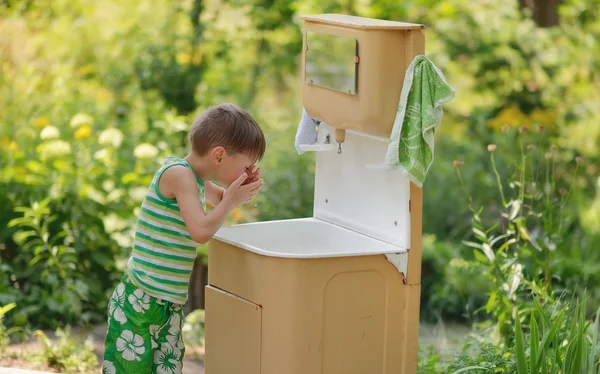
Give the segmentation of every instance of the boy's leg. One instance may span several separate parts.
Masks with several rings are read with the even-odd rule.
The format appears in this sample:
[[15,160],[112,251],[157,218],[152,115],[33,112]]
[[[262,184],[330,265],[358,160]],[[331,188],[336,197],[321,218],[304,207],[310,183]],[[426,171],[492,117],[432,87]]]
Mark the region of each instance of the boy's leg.
[[150,331],[150,325],[146,314],[151,303],[150,296],[145,294],[142,290],[138,289],[124,277],[113,293],[109,302],[108,319],[108,330],[105,345],[104,359],[102,369],[102,374],[146,374],[152,372],[153,362],[153,343]]
[[182,335],[182,329],[184,318],[183,307],[180,305],[158,300],[158,304],[163,306],[164,317],[167,322],[161,327],[155,331],[157,347],[154,353],[154,367],[152,373],[161,374],[181,374],[182,371],[185,348]]

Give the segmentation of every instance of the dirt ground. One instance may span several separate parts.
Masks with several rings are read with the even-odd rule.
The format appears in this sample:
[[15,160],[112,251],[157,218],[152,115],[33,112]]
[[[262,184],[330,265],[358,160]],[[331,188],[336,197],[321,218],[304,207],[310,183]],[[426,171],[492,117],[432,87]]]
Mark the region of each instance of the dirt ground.
[[[419,342],[420,346],[424,348],[433,345],[438,353],[444,356],[449,356],[462,350],[462,346],[471,330],[470,328],[460,325],[447,325],[441,324],[431,325],[422,323],[420,326],[420,337]],[[0,358],[0,367],[9,368],[14,368],[58,372],[45,365],[30,362],[22,358],[41,348],[34,338],[30,342],[10,345],[8,354],[4,358]],[[204,374],[204,370],[201,359],[204,355],[203,348],[186,346],[186,355],[183,368],[183,374]],[[106,331],[106,326],[101,325],[90,331],[79,331],[73,328],[71,335],[85,339],[86,337],[92,336],[95,346],[95,351],[99,363],[101,363],[104,349],[103,345]],[[99,374],[99,367],[88,373],[80,373],[83,374]],[[52,339],[54,338],[54,332],[46,332],[47,336]]]
[[[58,372],[57,370],[50,367],[46,364],[33,362],[26,359],[34,352],[41,351],[41,347],[34,337],[30,341],[22,343],[15,343],[10,345],[4,357],[0,357],[0,368],[11,368],[35,370],[51,372]],[[75,329],[71,330],[71,336],[84,339],[91,335],[95,346],[95,352],[99,363],[101,364],[104,350],[104,342],[106,330],[106,326],[101,325],[91,330],[86,331]],[[183,374],[204,374],[204,370],[201,359],[204,353],[202,348],[198,347],[191,347],[187,346],[185,358],[183,366]],[[51,331],[45,331],[46,335],[51,339],[55,339],[55,334]],[[98,374],[100,371],[100,365],[94,370],[84,374]]]

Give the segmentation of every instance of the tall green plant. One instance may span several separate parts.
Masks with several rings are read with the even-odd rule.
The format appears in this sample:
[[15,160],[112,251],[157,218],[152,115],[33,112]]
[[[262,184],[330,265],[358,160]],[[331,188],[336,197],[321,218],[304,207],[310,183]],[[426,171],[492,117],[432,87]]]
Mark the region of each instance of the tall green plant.
[[595,374],[600,373],[600,341],[598,335],[600,309],[598,309],[594,321],[589,321],[586,317],[586,293],[580,302],[566,304],[561,309],[557,308],[549,312],[544,309],[540,303],[536,302],[529,318],[529,339],[524,335],[522,323],[523,315],[517,310],[515,322],[515,350],[517,361],[517,374],[541,373],[558,374],[568,374],[572,373]]
[[[492,285],[485,311],[492,319],[490,324],[495,330],[497,338],[507,343],[514,338],[511,324],[515,307],[527,311],[531,306],[530,294],[535,294],[545,302],[554,303],[552,276],[556,251],[561,245],[573,221],[566,203],[570,192],[560,186],[561,182],[555,176],[559,155],[557,147],[551,146],[544,152],[547,142],[541,132],[529,138],[522,129],[519,133],[507,131],[505,145],[490,144],[488,148],[492,173],[498,192],[498,201],[477,208],[465,184],[460,169],[462,162],[455,162],[458,179],[467,197],[469,209],[472,213],[472,240],[467,240],[463,243],[472,248],[474,258]],[[497,155],[504,149],[511,150],[510,143],[517,143],[518,155],[504,155],[506,163],[500,166]],[[501,176],[500,167],[506,168],[510,177],[505,181]],[[575,163],[572,178],[576,176],[581,161],[578,157]],[[529,139],[537,143],[526,144]]]

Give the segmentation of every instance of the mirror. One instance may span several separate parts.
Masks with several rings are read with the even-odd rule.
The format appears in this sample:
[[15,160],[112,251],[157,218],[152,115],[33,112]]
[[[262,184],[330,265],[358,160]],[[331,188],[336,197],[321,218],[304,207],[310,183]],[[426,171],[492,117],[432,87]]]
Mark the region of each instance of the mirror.
[[353,95],[356,95],[357,87],[357,71],[358,41],[355,39],[328,34],[308,31],[305,35],[306,40],[305,65],[305,80],[307,83],[331,89]]

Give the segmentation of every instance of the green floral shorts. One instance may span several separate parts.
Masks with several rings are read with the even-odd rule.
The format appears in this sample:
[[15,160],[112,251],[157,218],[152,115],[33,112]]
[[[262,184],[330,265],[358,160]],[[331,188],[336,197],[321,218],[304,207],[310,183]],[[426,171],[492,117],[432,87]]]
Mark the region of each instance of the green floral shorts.
[[108,330],[105,345],[104,359],[102,369],[102,374],[146,374],[150,373],[167,374],[181,374],[185,349],[182,337],[183,309],[181,305],[155,298],[147,294],[132,283],[126,274],[114,291],[109,302],[108,313]]

